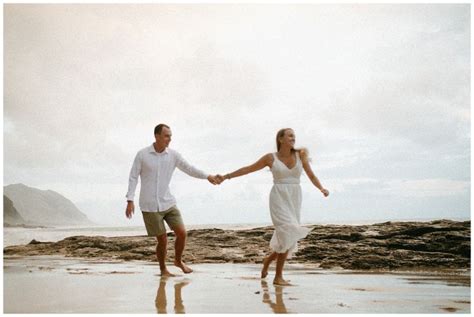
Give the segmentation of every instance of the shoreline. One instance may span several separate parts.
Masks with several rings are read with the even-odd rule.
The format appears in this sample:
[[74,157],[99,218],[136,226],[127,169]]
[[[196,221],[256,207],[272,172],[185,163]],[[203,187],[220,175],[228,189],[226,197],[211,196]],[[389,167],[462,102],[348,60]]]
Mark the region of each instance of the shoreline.
[[[470,269],[470,221],[435,220],[430,222],[388,222],[369,225],[308,225],[311,231],[305,239],[300,240],[298,250],[288,263],[314,264],[323,269],[376,270],[446,270]],[[140,235],[111,237],[95,236],[72,236],[56,242],[44,242],[33,240],[26,245],[4,247],[4,256],[63,255],[67,257],[92,258],[130,261],[133,260],[156,261],[155,251],[156,241],[154,237]],[[260,263],[269,252],[268,243],[273,233],[273,226],[248,229],[228,230],[214,228],[189,230],[187,244],[183,259],[189,264],[206,263]],[[174,235],[168,232],[168,261],[174,257]]]
[[[62,256],[32,256],[26,261],[22,258],[13,259],[7,258],[4,262],[4,313],[171,313],[281,313],[444,313],[449,312],[470,313],[470,273],[458,274],[398,272],[377,273],[373,272],[322,269],[306,264],[289,264],[285,269],[285,276],[292,281],[293,286],[272,286],[273,265],[268,278],[260,279],[260,265],[252,264],[217,263],[195,264],[193,273],[169,278],[160,277],[157,263],[142,261],[107,260],[66,258]],[[175,274],[178,268],[170,268]]]
[[[403,275],[426,276],[464,277],[470,276],[471,272],[471,268],[447,268],[425,267],[402,267],[395,269],[385,269],[381,268],[367,269],[347,269],[340,267],[323,268],[317,264],[305,262],[299,262],[292,260],[287,260],[285,267],[285,271],[288,269],[292,271],[300,271],[309,270],[329,272],[334,274],[375,275]],[[84,262],[94,264],[133,264],[149,266],[156,266],[157,272],[156,276],[159,276],[159,265],[157,260],[127,260],[116,258],[88,257],[78,257],[56,254],[48,254],[44,255],[5,255],[3,259],[5,263],[10,262],[27,263],[23,260],[29,261],[69,261]],[[261,268],[262,263],[257,263],[243,262],[239,263],[229,262],[188,262],[189,266],[202,265],[212,265],[216,264],[229,265],[256,265]],[[175,267],[173,261],[167,258],[166,265],[179,276],[188,276],[187,274],[183,274],[179,268]],[[270,267],[269,274],[270,278],[274,272],[275,262]],[[47,266],[41,268],[48,270]],[[257,277],[260,278],[260,273]]]
[[[318,221],[302,222],[301,226],[309,226],[318,225],[322,226],[329,225],[345,225],[350,226],[373,225],[391,222],[416,222],[423,223],[437,221],[448,221],[461,222],[470,221],[471,219],[467,217],[441,218],[408,218],[392,219],[352,220],[332,220]],[[63,230],[83,230],[96,229],[103,230],[112,229],[116,230],[141,229],[145,232],[145,228],[143,224],[137,225],[125,225],[111,224],[95,223],[91,225],[66,225],[68,224],[54,226],[42,225],[16,224],[4,224],[4,229],[8,228],[9,229],[40,229]],[[187,229],[191,230],[200,229],[209,229],[211,228],[237,230],[242,229],[250,229],[254,228],[272,226],[272,222],[264,222],[260,223],[218,223],[194,224],[192,223],[186,224]],[[166,229],[170,232],[169,228]]]

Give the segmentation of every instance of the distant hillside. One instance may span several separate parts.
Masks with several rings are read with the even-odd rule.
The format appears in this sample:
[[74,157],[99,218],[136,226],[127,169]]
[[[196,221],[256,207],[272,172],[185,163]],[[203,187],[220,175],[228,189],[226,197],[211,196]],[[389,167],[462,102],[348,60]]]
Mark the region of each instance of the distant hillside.
[[13,202],[14,207],[27,224],[32,225],[54,226],[61,225],[89,225],[93,224],[71,201],[58,193],[51,190],[42,190],[34,188],[21,184],[13,184],[4,187],[4,195]]
[[4,222],[4,226],[13,226],[23,224],[25,223],[25,221],[18,212],[15,208],[12,201],[7,197],[3,195],[4,208],[3,215]]

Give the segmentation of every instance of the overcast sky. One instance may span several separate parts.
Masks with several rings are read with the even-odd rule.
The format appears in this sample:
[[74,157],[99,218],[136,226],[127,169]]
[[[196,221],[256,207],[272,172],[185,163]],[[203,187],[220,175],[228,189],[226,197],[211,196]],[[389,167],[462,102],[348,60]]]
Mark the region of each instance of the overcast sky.
[[[323,223],[428,218],[470,218],[470,8],[469,4],[379,5],[346,4],[264,5],[145,4],[139,5],[47,5],[5,4],[4,12],[4,184],[21,183],[37,188],[54,190],[70,199],[96,223],[120,225],[141,225],[143,221],[139,212],[130,222],[124,215],[128,176],[136,151],[153,143],[153,127],[162,122],[171,126],[173,134],[171,147],[179,151],[193,165],[210,173],[226,173],[254,162],[264,154],[275,151],[275,135],[279,128],[292,127],[296,134],[296,144],[309,148],[314,172],[332,195],[325,199],[304,174],[302,180],[303,198],[302,221]],[[186,223],[270,223],[268,198],[272,183],[271,173],[268,169],[215,186],[176,170],[171,186]]]

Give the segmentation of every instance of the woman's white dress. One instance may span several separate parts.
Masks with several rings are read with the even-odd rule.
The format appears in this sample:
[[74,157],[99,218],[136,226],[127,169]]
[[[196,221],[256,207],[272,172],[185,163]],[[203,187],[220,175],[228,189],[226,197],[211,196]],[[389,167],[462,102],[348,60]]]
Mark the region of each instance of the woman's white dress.
[[301,159],[296,151],[296,163],[294,167],[290,169],[281,161],[277,157],[276,153],[273,153],[274,161],[271,169],[273,176],[274,184],[270,193],[270,211],[275,230],[270,242],[270,246],[273,251],[279,253],[285,253],[287,250],[289,259],[297,249],[297,241],[307,236],[310,230],[307,228],[300,226],[300,213],[302,198],[300,183],[300,177],[303,169]]

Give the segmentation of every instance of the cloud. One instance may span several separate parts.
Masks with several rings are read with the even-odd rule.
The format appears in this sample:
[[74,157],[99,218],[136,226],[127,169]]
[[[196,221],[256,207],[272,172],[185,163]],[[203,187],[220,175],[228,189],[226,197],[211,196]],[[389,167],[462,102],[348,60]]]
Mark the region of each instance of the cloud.
[[340,194],[343,193],[369,193],[374,196],[381,195],[386,195],[402,197],[435,197],[458,196],[467,194],[470,187],[470,181],[465,181],[435,178],[433,179],[420,179],[412,180],[396,179],[384,180],[369,178],[350,178],[346,179],[328,179],[324,181],[333,191]]
[[[387,194],[392,190],[414,204],[431,197],[427,205],[441,204],[437,197],[466,200],[465,190],[470,168],[470,18],[469,5],[199,5],[144,4],[140,5],[25,5],[7,4],[4,9],[4,85],[4,183],[21,182],[42,188],[47,185],[70,196],[95,214],[120,205],[133,158],[137,151],[153,142],[152,129],[160,122],[169,123],[173,132],[172,146],[194,165],[211,173],[226,173],[254,162],[266,153],[275,151],[275,134],[281,127],[292,127],[296,131],[297,145],[310,148],[314,173],[336,194],[351,193],[329,201],[340,207],[365,206],[365,201],[372,193]],[[177,195],[183,195],[183,203],[215,217],[225,217],[218,212],[231,202],[236,210],[258,210],[266,208],[266,186],[271,184],[271,174],[266,170],[240,179],[215,193],[208,187],[203,192],[194,190],[202,185],[177,172],[174,179]],[[391,201],[389,210],[400,210],[402,203]],[[443,194],[442,185],[453,187],[452,195]],[[219,207],[206,207],[208,201],[214,201]],[[324,204],[314,197],[313,204]],[[379,208],[383,202],[371,202]],[[313,186],[305,179],[304,186]],[[233,213],[232,220],[241,219]]]
[[383,192],[388,193],[395,193],[402,197],[433,197],[456,196],[467,194],[470,189],[471,181],[463,181],[444,179],[425,179],[421,180],[394,180],[387,182],[387,188],[383,189]]
[[[433,148],[445,146],[457,141],[459,146],[465,143],[469,135],[469,83],[470,69],[465,65],[469,63],[469,16],[463,6],[446,7],[438,6],[420,6],[408,11],[408,7],[399,6],[396,10],[403,14],[390,15],[382,6],[373,16],[372,27],[360,36],[360,45],[371,48],[364,52],[366,60],[364,72],[348,73],[348,84],[339,86],[339,90],[333,93],[331,107],[326,108],[324,115],[331,122],[349,130],[372,134],[385,135],[409,140],[425,148]],[[360,60],[352,59],[356,62],[362,63],[362,56],[356,55]],[[354,76],[359,76],[358,81],[354,86]],[[442,15],[444,9],[448,10]],[[367,45],[370,41],[373,45]]]

